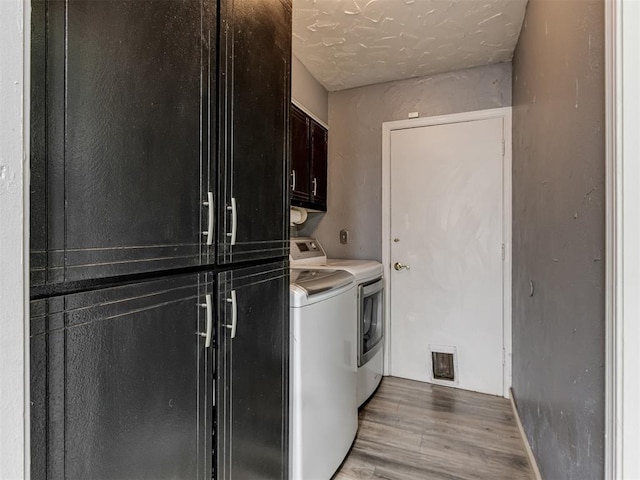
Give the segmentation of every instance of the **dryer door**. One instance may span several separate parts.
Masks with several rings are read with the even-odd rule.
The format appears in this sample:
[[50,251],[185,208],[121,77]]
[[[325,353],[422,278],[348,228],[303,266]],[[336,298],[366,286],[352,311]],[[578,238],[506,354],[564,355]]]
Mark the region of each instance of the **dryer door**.
[[379,280],[359,286],[359,293],[358,336],[359,341],[358,362],[359,367],[365,364],[383,346],[384,318],[384,279],[380,278]]

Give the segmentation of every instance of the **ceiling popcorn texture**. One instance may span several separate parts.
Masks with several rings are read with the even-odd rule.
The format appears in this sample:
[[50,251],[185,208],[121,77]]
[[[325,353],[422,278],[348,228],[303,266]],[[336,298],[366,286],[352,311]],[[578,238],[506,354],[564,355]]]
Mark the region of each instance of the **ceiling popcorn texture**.
[[527,0],[293,0],[293,51],[312,74],[329,92],[366,85],[451,71],[481,65],[510,61],[517,42],[524,16]]

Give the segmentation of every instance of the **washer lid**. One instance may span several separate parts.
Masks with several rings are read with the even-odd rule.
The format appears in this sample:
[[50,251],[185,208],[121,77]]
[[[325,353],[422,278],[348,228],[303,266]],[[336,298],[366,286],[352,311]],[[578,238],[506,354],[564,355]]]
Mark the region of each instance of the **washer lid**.
[[381,263],[377,261],[369,260],[332,259],[328,259],[326,265],[328,268],[345,270],[353,275],[357,282],[367,281],[373,278],[381,277],[383,274],[383,267]]
[[307,298],[333,289],[338,289],[353,282],[354,278],[350,273],[342,270],[329,270],[291,269],[290,276],[290,284],[298,287],[305,291]]

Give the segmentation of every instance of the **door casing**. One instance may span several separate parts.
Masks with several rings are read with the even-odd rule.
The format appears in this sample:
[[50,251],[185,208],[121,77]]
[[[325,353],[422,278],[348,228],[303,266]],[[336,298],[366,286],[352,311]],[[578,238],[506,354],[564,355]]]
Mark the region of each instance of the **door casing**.
[[[504,154],[503,159],[503,236],[504,250],[503,273],[503,337],[504,341],[503,364],[503,397],[508,398],[512,380],[512,237],[512,107],[499,108],[429,117],[387,122],[382,123],[382,260],[385,278],[389,279],[391,274],[391,158],[391,132],[395,130],[457,123],[496,118],[503,119]],[[391,369],[391,314],[390,301],[385,301],[385,343],[384,374],[389,376]],[[385,284],[385,297],[389,300],[391,292],[390,283],[388,280]]]

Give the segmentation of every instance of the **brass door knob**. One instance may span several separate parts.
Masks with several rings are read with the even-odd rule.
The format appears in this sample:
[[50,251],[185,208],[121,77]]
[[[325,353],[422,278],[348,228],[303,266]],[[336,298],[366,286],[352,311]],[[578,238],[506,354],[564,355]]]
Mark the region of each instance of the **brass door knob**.
[[399,262],[397,262],[394,264],[394,268],[396,271],[400,271],[404,269],[408,270],[410,269],[409,265],[406,265]]

